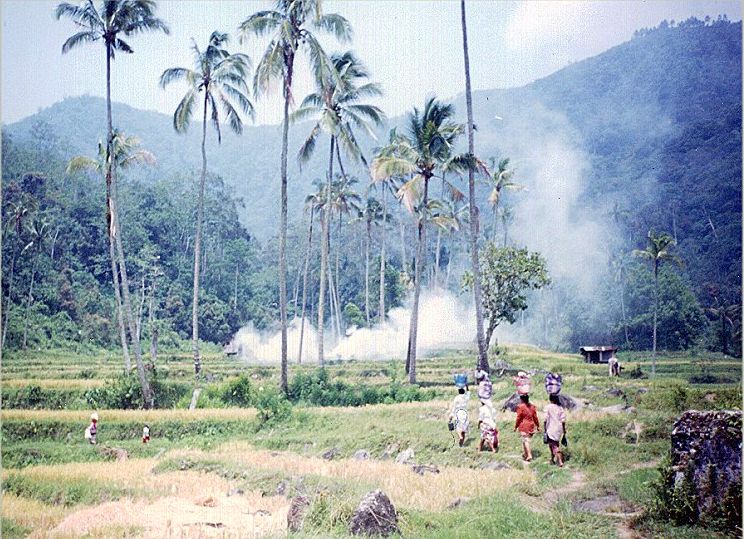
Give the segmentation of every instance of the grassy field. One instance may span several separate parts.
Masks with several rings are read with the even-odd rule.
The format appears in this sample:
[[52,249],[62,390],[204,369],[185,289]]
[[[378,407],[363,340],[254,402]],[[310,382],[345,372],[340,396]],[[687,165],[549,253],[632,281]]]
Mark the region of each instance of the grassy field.
[[[362,406],[314,406],[308,396],[267,422],[263,398],[279,383],[276,366],[248,365],[215,352],[205,355],[200,409],[186,410],[194,385],[188,353],[163,355],[157,369],[161,390],[172,395],[172,405],[166,409],[144,410],[99,409],[99,445],[87,445],[82,435],[91,411],[90,400],[115,386],[122,369],[113,353],[77,357],[63,352],[37,352],[4,356],[2,368],[2,537],[286,537],[286,517],[292,495],[303,494],[312,500],[303,529],[291,537],[346,537],[349,517],[364,493],[380,487],[397,507],[403,537],[720,537],[713,529],[679,527],[654,519],[652,482],[659,476],[658,467],[668,453],[671,424],[683,409],[741,408],[741,362],[709,354],[661,354],[657,360],[657,376],[650,380],[650,354],[620,355],[625,368],[621,379],[608,379],[606,366],[586,365],[580,356],[550,353],[527,345],[503,347],[499,358],[518,368],[548,370],[564,374],[564,392],[583,404],[568,415],[567,467],[550,466],[548,450],[537,436],[533,443],[535,459],[530,465],[521,462],[519,437],[513,432],[514,413],[498,412],[502,443],[498,454],[477,452],[477,432],[472,430],[464,447],[457,447],[446,427],[453,374],[473,367],[474,354],[467,350],[445,350],[421,361],[418,370],[421,390],[406,390],[402,362],[337,361],[327,367],[325,385],[341,395],[386,396],[385,403]],[[245,379],[258,408],[230,406],[229,395]],[[394,463],[396,454],[412,448],[415,462],[435,467],[439,473],[416,474],[410,465]],[[499,406],[514,390],[509,376],[494,379],[494,402]],[[541,375],[536,374],[533,401],[541,411],[546,404]],[[291,376],[313,376],[315,365],[291,365]],[[144,446],[139,438],[145,422],[151,427],[152,442]],[[598,500],[611,500],[598,510],[586,508]],[[354,454],[364,449],[371,458],[357,461]],[[402,387],[398,393],[379,393],[391,387]]]

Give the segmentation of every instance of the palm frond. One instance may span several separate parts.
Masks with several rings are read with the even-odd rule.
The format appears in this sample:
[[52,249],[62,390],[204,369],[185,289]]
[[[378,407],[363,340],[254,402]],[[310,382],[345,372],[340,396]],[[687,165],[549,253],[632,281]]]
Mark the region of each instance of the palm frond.
[[329,33],[343,43],[347,43],[351,41],[353,32],[350,24],[346,18],[338,14],[325,14],[315,19],[312,23],[314,27]]
[[[226,119],[231,129],[237,134],[242,134],[243,124],[241,118],[230,101],[225,95],[224,88],[217,91],[217,96],[220,103],[225,114]],[[250,110],[252,111],[252,106]]]
[[219,93],[219,90],[215,88],[214,89],[206,88],[206,99],[209,104],[211,108],[211,113],[210,117],[214,128],[217,134],[218,144],[221,144],[221,130],[219,118],[219,110],[215,98],[215,94]]
[[283,18],[281,14],[276,11],[270,10],[256,12],[252,15],[242,22],[238,27],[240,44],[251,35],[259,36],[264,36],[275,30],[281,23]]
[[222,91],[233,101],[237,103],[243,113],[249,117],[252,121],[255,120],[255,110],[253,105],[247,96],[242,92],[233,86],[228,84],[222,84],[221,87]]
[[283,51],[280,40],[272,40],[265,50],[261,60],[256,68],[253,81],[254,95],[258,96],[266,92],[273,80],[282,80],[284,74]]
[[318,109],[314,107],[307,106],[301,107],[292,112],[289,117],[291,123],[295,123],[303,121],[312,117],[318,114]]
[[406,182],[400,187],[396,193],[396,196],[410,213],[415,213],[416,205],[421,195],[421,191],[424,178],[420,174],[416,174],[412,179]]
[[197,88],[192,86],[181,100],[174,113],[173,124],[175,131],[180,132],[186,132],[192,118],[193,110],[196,97],[198,94]]
[[81,31],[68,38],[64,43],[62,47],[62,53],[65,54],[74,48],[84,43],[93,42],[101,38],[101,34],[96,31]]
[[83,170],[98,171],[100,170],[100,163],[97,161],[88,157],[82,156],[76,156],[70,160],[66,169],[66,174],[72,174],[79,171]]
[[115,50],[121,51],[130,54],[134,52],[132,48],[124,41],[116,37],[112,45]]
[[320,125],[316,124],[313,128],[305,141],[299,149],[297,159],[301,166],[309,160],[315,149],[317,137],[321,131]]
[[180,80],[186,80],[190,86],[195,86],[195,83],[199,78],[198,74],[192,70],[185,68],[177,67],[167,69],[162,73],[159,82],[160,86],[164,88],[172,82]]

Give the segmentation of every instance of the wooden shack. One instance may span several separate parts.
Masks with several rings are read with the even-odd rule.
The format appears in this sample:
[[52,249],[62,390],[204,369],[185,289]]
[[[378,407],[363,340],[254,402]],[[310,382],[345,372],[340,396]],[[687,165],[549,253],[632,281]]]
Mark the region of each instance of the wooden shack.
[[580,352],[584,358],[585,362],[590,363],[608,363],[610,358],[616,355],[618,348],[611,346],[585,346],[580,348]]

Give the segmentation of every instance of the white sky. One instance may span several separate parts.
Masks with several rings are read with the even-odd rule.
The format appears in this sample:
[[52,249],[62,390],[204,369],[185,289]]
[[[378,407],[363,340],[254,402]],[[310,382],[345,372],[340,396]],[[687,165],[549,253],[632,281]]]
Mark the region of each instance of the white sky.
[[[740,2],[718,0],[678,1],[607,0],[561,1],[505,1],[467,0],[468,23],[473,89],[507,88],[524,85],[574,62],[594,55],[630,39],[635,29],[657,25],[663,19],[680,21],[694,15],[700,18],[725,14],[732,20],[741,20]],[[386,95],[377,102],[389,116],[396,116],[421,103],[431,92],[446,99],[464,91],[459,0],[340,0],[324,2],[325,12],[338,12],[349,19],[354,29],[354,41],[347,47],[326,39],[324,44],[330,52],[352,47],[369,68],[374,80],[382,83]],[[11,123],[65,98],[85,94],[105,96],[105,63],[102,43],[87,44],[63,56],[60,45],[77,30],[69,20],[55,21],[53,11],[57,1],[35,0],[3,0],[0,6],[2,18],[2,123]],[[273,7],[272,1],[187,0],[160,0],[157,13],[171,27],[171,35],[142,34],[127,40],[136,52],[132,55],[118,54],[113,66],[113,99],[135,107],[172,114],[185,88],[174,85],[165,92],[157,84],[163,69],[176,66],[192,67],[189,45],[192,36],[202,47],[213,30],[228,31],[234,38],[228,50],[245,52],[257,62],[263,46],[256,38],[241,46],[235,37],[238,24],[255,11]],[[282,117],[278,93],[271,98],[257,101],[257,123],[278,123]],[[301,98],[310,88],[308,79],[300,74],[294,92]]]

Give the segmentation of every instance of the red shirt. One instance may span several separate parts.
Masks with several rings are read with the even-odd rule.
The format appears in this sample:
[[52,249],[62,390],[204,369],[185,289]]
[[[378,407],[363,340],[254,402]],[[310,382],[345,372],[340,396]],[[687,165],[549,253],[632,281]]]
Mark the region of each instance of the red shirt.
[[532,404],[525,404],[524,402],[520,402],[516,409],[516,414],[517,414],[515,426],[516,429],[525,434],[533,434],[539,427],[539,421],[536,407]]

